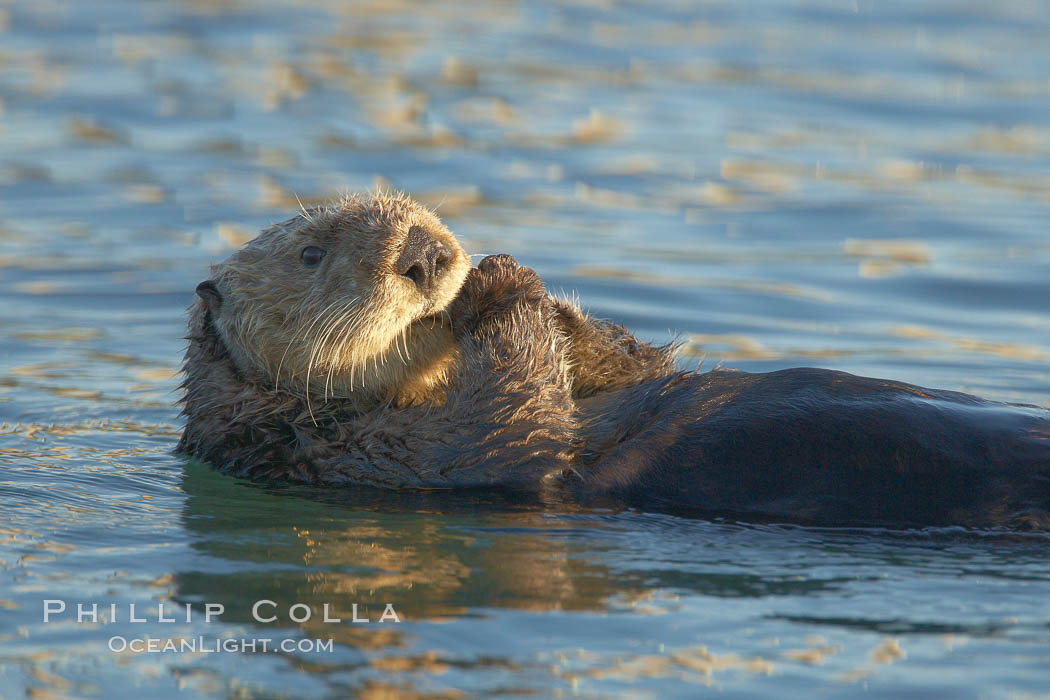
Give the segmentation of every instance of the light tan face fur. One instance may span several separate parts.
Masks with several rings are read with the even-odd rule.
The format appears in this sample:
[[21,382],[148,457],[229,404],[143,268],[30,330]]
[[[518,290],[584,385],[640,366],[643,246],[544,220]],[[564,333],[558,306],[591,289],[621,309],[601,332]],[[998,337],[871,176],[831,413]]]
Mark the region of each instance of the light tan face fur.
[[[351,196],[336,206],[313,210],[262,231],[260,235],[211,271],[222,302],[210,304],[213,322],[239,369],[282,390],[307,396],[315,403],[332,398],[349,399],[365,408],[391,398],[401,405],[433,400],[434,387],[440,387],[455,356],[448,318],[441,313],[458,292],[470,267],[469,260],[451,233],[433,213],[403,195]],[[446,247],[452,257],[427,293],[395,268],[412,226],[418,226]],[[303,264],[302,252],[311,245],[326,251],[320,263],[313,267]]]

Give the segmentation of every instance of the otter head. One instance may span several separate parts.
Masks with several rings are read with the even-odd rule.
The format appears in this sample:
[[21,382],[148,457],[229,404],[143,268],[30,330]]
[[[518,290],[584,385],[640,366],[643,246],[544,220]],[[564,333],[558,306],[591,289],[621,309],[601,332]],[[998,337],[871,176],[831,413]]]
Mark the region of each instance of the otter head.
[[195,312],[209,320],[239,371],[251,380],[307,398],[340,398],[363,410],[390,398],[404,405],[432,399],[455,355],[449,324],[442,312],[456,294],[469,271],[470,261],[449,230],[431,212],[404,195],[350,196],[335,206],[306,210],[299,216],[270,227],[223,262],[213,267],[211,278],[197,286],[199,300]]

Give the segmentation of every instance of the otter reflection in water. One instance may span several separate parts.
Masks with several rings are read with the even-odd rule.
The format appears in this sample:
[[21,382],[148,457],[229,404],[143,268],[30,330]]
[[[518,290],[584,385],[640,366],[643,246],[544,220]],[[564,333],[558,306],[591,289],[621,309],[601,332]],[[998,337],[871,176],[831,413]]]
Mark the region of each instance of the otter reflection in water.
[[536,274],[505,255],[485,257],[475,270],[449,230],[430,212],[405,196],[357,196],[274,225],[213,269],[190,312],[184,386],[186,426],[179,448],[229,473],[256,478],[403,489],[498,488],[581,502],[624,504],[641,508],[830,524],[905,526],[954,525],[1050,529],[1050,411],[827,370],[799,369],[759,374],[722,370],[701,373],[676,371],[672,347],[643,344],[621,327],[590,318],[572,304],[550,298]]
[[[542,611],[553,610],[602,611],[617,607],[619,601],[647,595],[661,582],[653,573],[629,569],[612,572],[600,562],[591,562],[587,544],[611,526],[598,521],[564,522],[546,517],[546,509],[509,494],[491,493],[480,499],[452,490],[438,495],[406,491],[340,492],[290,487],[246,488],[190,460],[179,485],[186,496],[181,519],[197,553],[208,558],[174,574],[172,597],[178,603],[222,605],[221,622],[260,625],[252,607],[261,600],[271,601],[258,610],[266,630],[298,628],[308,637],[335,639],[338,643],[366,649],[406,647],[406,627],[378,621],[389,603],[405,621],[455,619],[478,607]],[[770,585],[762,576],[743,573],[731,577],[699,576],[692,588],[706,594],[729,596],[766,594]],[[792,582],[786,593],[812,593],[814,581]],[[289,611],[299,603],[313,612],[306,620],[293,619]],[[726,535],[713,529],[700,535],[721,542]],[[341,618],[342,625],[325,622],[325,605],[330,618]],[[817,592],[832,584],[821,580],[816,585]],[[574,537],[564,537],[567,528],[574,528]]]

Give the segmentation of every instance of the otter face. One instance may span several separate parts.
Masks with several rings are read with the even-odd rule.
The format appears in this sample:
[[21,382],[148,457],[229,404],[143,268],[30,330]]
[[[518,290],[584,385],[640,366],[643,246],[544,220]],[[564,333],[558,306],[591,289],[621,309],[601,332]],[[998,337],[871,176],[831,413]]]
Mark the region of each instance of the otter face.
[[239,370],[285,390],[306,395],[351,399],[363,409],[390,397],[402,403],[422,402],[430,389],[441,384],[455,352],[445,308],[458,292],[471,263],[454,237],[433,213],[403,195],[350,196],[336,206],[306,210],[302,215],[268,228],[225,261],[213,267],[212,279],[198,286],[201,311],[206,309]]

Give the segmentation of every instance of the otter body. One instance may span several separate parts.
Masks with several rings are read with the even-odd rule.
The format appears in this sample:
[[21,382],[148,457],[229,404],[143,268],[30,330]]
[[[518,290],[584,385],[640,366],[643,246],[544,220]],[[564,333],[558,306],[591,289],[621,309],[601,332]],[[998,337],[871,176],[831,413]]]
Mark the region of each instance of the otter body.
[[965,394],[935,390],[829,370],[802,368],[759,374],[720,370],[699,374],[679,374],[662,383],[649,383],[618,393],[613,406],[601,406],[593,424],[594,460],[575,487],[584,500],[607,499],[641,507],[836,525],[908,526],[953,525],[1050,529],[1050,412],[1040,408],[994,403]]
[[552,299],[534,273],[507,256],[489,256],[473,270],[456,240],[433,214],[404,196],[351,197],[332,209],[314,210],[272,228],[212,271],[191,311],[183,400],[187,423],[179,448],[228,472],[248,477],[393,488],[511,488],[588,503],[620,503],[643,508],[837,525],[1050,527],[1050,410],[988,402],[971,396],[812,368],[757,374],[720,370],[699,374],[675,370],[672,349],[638,342],[626,329],[592,319],[572,304]]

